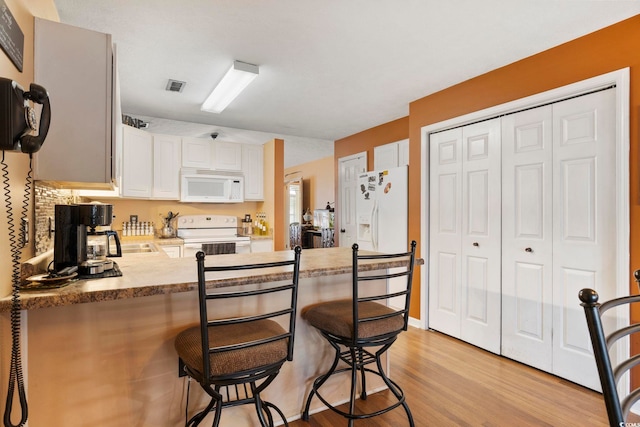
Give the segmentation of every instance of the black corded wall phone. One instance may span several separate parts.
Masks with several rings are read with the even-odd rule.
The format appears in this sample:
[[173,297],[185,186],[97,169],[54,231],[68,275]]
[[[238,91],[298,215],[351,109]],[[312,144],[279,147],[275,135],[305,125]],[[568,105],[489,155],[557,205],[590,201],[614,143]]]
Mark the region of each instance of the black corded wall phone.
[[[23,378],[20,344],[21,305],[20,300],[20,267],[22,247],[16,239],[14,214],[12,206],[8,167],[5,161],[5,151],[17,151],[29,154],[29,171],[27,176],[21,212],[21,218],[27,218],[32,186],[31,167],[32,154],[40,149],[48,133],[51,117],[51,112],[48,93],[42,86],[32,83],[27,93],[16,81],[0,77],[0,149],[2,153],[0,168],[6,210],[8,235],[12,261],[12,292],[11,325],[12,345],[8,392],[3,420],[6,427],[21,427],[27,422],[28,412],[26,393]],[[15,425],[11,419],[14,395],[17,387],[20,409],[20,421]],[[35,110],[30,103],[42,104],[39,129]]]
[[[28,92],[24,91],[16,81],[0,77],[0,150],[7,151],[20,151],[31,154],[37,152],[41,147],[48,132],[51,118],[50,104],[47,92],[42,86],[32,83]],[[38,130],[36,114],[34,108],[30,105],[29,101],[43,105],[40,121],[40,129]],[[34,135],[35,131],[39,134]]]

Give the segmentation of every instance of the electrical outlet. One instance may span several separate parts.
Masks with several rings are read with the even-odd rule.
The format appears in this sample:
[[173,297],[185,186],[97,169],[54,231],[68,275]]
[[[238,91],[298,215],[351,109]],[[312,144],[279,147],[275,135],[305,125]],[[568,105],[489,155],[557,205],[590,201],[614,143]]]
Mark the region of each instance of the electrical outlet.
[[185,365],[181,358],[179,358],[178,361],[178,377],[182,377],[187,376],[187,374],[185,370]]

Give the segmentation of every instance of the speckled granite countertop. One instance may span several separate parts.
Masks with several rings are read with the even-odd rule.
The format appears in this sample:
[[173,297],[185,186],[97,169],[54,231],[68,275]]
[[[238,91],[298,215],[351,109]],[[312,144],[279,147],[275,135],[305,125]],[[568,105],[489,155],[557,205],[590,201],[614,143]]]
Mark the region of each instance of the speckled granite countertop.
[[[196,260],[189,258],[170,258],[162,252],[157,253],[127,254],[120,258],[114,258],[124,275],[120,277],[86,280],[78,280],[62,288],[54,290],[26,291],[21,292],[21,305],[25,310],[113,300],[191,291],[197,288]],[[351,269],[351,248],[319,248],[303,250],[301,258],[300,277],[304,278],[349,273]],[[224,264],[235,264],[239,262],[244,264],[266,262],[293,258],[293,251],[281,251],[236,255],[225,255],[209,256],[207,264],[213,261]],[[269,281],[278,280],[282,274],[274,269],[269,273],[260,275],[258,279],[246,273],[219,273],[218,277],[210,280],[210,286],[221,287],[260,281]],[[384,262],[362,263],[362,269],[370,270],[397,266],[397,263]],[[0,299],[0,311],[9,311],[11,304],[11,296]]]

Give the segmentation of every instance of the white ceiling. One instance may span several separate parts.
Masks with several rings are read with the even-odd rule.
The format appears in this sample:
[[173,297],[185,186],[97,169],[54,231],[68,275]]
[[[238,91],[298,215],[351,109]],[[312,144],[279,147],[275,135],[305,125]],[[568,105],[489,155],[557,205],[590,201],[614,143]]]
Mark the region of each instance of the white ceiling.
[[[372,0],[54,0],[62,22],[111,34],[117,46],[123,112],[150,121],[150,131],[167,133],[186,132],[194,136],[204,136],[218,129],[221,139],[260,143],[275,137],[285,138],[286,166],[333,154],[332,141],[408,115],[410,102],[460,82],[594,31],[640,13],[640,0]],[[200,112],[200,105],[234,60],[260,65],[260,76],[221,115]],[[182,94],[165,91],[168,78],[187,82]]]

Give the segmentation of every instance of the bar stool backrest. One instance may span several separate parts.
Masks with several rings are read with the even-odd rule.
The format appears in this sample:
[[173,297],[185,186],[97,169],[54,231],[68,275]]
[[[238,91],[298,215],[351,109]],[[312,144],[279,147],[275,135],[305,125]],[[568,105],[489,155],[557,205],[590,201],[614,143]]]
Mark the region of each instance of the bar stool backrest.
[[623,397],[619,396],[618,384],[621,378],[626,374],[631,372],[632,368],[640,364],[640,355],[630,356],[616,365],[611,361],[611,351],[620,339],[629,339],[634,342],[640,339],[640,323],[635,323],[619,329],[604,331],[603,322],[603,317],[607,311],[616,307],[624,307],[624,310],[640,310],[640,295],[620,297],[603,303],[598,302],[599,297],[596,291],[592,289],[582,289],[579,293],[579,298],[584,309],[587,323],[606,407],[609,420],[611,426],[620,426],[625,425],[625,421],[631,408],[640,398],[640,386],[633,389]]
[[[361,342],[370,342],[372,338],[361,339],[359,333],[359,326],[363,323],[386,319],[396,316],[403,316],[403,325],[402,329],[378,338],[382,340],[407,330],[409,318],[409,310],[415,259],[416,242],[412,241],[408,252],[385,254],[360,254],[358,244],[352,245],[353,259],[353,277],[352,282],[353,288],[352,292],[353,298],[353,318],[354,332],[353,336],[354,344]],[[404,300],[401,308],[397,311],[382,313],[374,317],[360,317],[358,310],[359,303],[368,302],[376,302],[384,305],[393,297],[402,297]],[[406,281],[404,286],[398,290],[390,291],[389,285],[386,292],[371,296],[360,296],[361,285],[374,280],[386,280],[403,277]],[[369,260],[382,260],[399,262],[399,265],[376,274],[367,274],[363,261]]]
[[[197,262],[200,322],[203,357],[203,372],[211,372],[210,360],[209,355],[213,353],[219,353],[254,347],[286,338],[288,342],[287,360],[291,361],[293,357],[294,342],[301,249],[298,245],[294,250],[291,259],[282,261],[227,266],[223,265],[217,265],[205,266],[205,255],[202,251],[196,254]],[[268,319],[274,320],[284,316],[288,317],[284,334],[235,345],[221,346],[209,342],[208,328],[223,325],[231,325]],[[230,318],[217,319],[206,302],[214,300],[224,300],[226,305],[242,305],[234,300],[276,293],[284,295],[282,299],[287,302],[280,306],[276,304],[260,304],[261,310],[257,313],[251,310],[251,314]],[[223,291],[219,289],[207,289],[206,273],[215,272],[244,271],[251,271],[255,286],[245,285],[234,287],[229,291]]]

